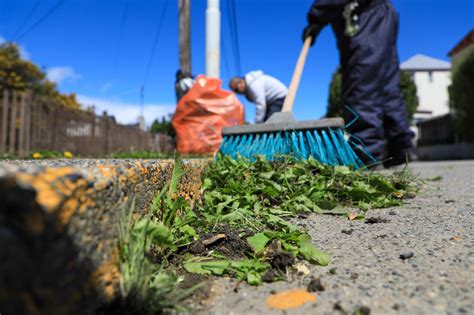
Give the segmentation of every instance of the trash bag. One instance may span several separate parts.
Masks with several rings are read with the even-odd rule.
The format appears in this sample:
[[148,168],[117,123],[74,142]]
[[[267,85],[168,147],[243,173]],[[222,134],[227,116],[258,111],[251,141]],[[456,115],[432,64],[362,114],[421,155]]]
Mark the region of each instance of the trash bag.
[[173,126],[176,132],[177,144],[177,149],[180,154],[211,154],[217,151],[222,141],[222,137],[221,132],[223,127],[240,125],[244,125],[244,108],[234,93],[221,89],[222,82],[221,80],[200,75],[197,78],[193,86],[180,100],[172,120]]

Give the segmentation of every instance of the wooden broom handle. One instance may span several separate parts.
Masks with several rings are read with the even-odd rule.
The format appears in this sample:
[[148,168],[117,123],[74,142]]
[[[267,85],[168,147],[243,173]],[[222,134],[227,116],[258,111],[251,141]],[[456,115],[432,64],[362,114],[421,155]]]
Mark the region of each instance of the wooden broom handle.
[[299,56],[287,94],[283,103],[282,112],[291,112],[294,104],[294,101],[301,77],[305,63],[308,52],[311,45],[312,38],[313,37],[309,36],[305,39],[304,44]]

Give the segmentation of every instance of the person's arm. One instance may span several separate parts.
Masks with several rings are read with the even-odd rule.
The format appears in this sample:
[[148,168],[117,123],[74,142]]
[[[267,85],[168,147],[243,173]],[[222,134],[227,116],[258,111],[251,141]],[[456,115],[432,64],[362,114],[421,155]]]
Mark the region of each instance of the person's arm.
[[259,78],[255,80],[250,84],[246,86],[250,91],[252,97],[251,102],[255,103],[256,109],[255,119],[255,123],[262,123],[265,117],[266,111],[267,105],[266,107],[266,102],[265,87],[263,78]]
[[322,28],[332,21],[335,17],[343,11],[344,7],[351,0],[316,0],[312,5],[307,15],[307,21],[309,25],[316,25]]
[[265,97],[257,97],[255,101],[256,109],[255,119],[255,123],[262,123],[265,117],[266,111],[266,101]]
[[[304,28],[302,37],[303,43],[307,37],[311,36],[312,40],[311,45],[313,45],[317,36],[318,36],[321,30],[334,19],[337,15],[341,14],[346,4],[353,0],[315,0],[307,14],[307,26]],[[365,2],[370,0],[359,0],[359,2]]]

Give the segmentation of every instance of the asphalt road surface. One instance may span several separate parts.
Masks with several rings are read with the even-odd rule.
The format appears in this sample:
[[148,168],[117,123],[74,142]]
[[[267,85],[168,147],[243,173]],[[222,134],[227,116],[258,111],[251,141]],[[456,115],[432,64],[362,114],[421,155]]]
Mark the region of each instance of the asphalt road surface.
[[[238,286],[236,280],[223,278],[213,281],[209,298],[195,303],[193,313],[212,314],[355,314],[414,314],[474,314],[474,161],[440,162],[420,162],[411,164],[411,168],[421,179],[443,177],[437,181],[427,181],[423,189],[416,198],[407,201],[405,206],[385,209],[371,210],[366,213],[366,218],[375,217],[387,222],[369,224],[362,221],[350,221],[346,218],[333,216],[315,215],[295,221],[300,225],[304,225],[313,239],[314,244],[332,255],[334,261],[327,267],[307,265],[310,274],[288,274],[288,281],[281,281],[256,287],[241,282]],[[269,308],[265,302],[270,295],[294,288],[306,288],[312,278],[320,278],[324,291],[315,292],[317,299],[298,308],[284,311]]]

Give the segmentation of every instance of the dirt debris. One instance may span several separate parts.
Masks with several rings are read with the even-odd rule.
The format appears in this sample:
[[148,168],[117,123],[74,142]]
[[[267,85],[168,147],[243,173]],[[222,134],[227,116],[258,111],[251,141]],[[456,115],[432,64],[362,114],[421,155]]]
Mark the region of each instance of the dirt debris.
[[291,253],[287,252],[281,252],[274,255],[271,261],[271,266],[277,270],[283,273],[286,273],[287,268],[291,266],[295,263],[295,259]]
[[202,234],[199,239],[191,243],[187,249],[188,252],[194,255],[203,256],[208,256],[211,252],[216,251],[223,255],[230,260],[238,260],[246,258],[252,251],[246,240],[247,236],[251,235],[249,231],[242,230],[242,231],[233,229],[227,225],[220,225],[215,228],[215,231]]
[[357,308],[354,312],[355,315],[370,315],[371,313],[371,311],[369,307],[365,306],[361,306]]
[[325,291],[325,287],[322,283],[321,278],[312,278],[310,282],[307,287],[308,292],[314,292],[321,291]]
[[390,221],[390,220],[385,218],[379,217],[369,217],[371,218],[366,218],[365,223],[368,224],[387,223],[391,222]]
[[352,234],[354,230],[352,229],[344,229],[340,232],[344,234],[350,235]]
[[206,248],[204,244],[201,240],[197,240],[190,244],[190,245],[188,249],[188,252],[192,254],[199,255],[206,251]]
[[265,282],[270,283],[275,281],[275,277],[276,278],[279,276],[279,272],[278,271],[274,269],[271,269],[265,273],[262,277],[262,281]]
[[226,238],[219,238],[214,242],[210,244],[207,248],[210,251],[217,251],[222,254],[229,259],[233,260],[237,260],[245,258],[253,251],[245,239],[247,235],[247,231],[240,231],[232,229],[229,225],[223,225],[219,226],[215,229],[215,232],[210,235],[205,235],[201,237],[204,239],[208,239],[215,236],[217,234],[224,234]]

